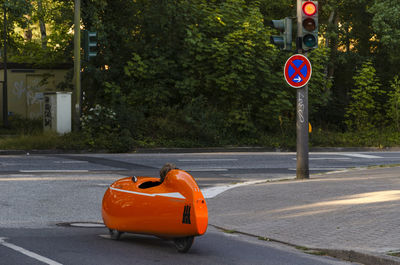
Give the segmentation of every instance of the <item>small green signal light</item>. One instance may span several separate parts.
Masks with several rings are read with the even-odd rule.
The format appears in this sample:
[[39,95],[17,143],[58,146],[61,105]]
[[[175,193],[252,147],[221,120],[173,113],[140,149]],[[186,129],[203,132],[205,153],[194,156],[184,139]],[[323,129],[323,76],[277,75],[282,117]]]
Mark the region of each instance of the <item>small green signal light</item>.
[[312,48],[317,45],[317,41],[314,35],[310,34],[308,34],[303,37],[303,41],[304,45],[305,45],[310,48]]

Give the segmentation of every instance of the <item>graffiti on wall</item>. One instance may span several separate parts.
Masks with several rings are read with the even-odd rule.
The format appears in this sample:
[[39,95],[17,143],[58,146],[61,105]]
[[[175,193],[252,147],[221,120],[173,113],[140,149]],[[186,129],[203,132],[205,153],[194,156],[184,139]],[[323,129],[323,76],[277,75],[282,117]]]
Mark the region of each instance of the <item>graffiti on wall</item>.
[[24,82],[25,81],[22,80],[14,82],[14,86],[12,88],[12,93],[19,99],[23,96],[26,91],[26,86],[25,88]]
[[16,110],[14,111],[21,114],[26,115],[27,118],[41,118],[43,114],[43,92],[49,89],[47,87],[42,81],[43,80],[42,76],[27,76],[26,83],[22,80],[15,81],[13,86],[11,87],[11,91],[14,98],[10,100],[15,101]]
[[44,99],[44,127],[46,128],[50,128],[51,130],[52,124],[52,104],[50,102],[50,97],[46,96]]
[[28,106],[31,105],[39,103],[40,104],[43,100],[42,92],[46,89],[46,86],[42,84],[41,85],[41,80],[38,78],[34,78],[36,79],[31,80],[27,86],[27,102]]

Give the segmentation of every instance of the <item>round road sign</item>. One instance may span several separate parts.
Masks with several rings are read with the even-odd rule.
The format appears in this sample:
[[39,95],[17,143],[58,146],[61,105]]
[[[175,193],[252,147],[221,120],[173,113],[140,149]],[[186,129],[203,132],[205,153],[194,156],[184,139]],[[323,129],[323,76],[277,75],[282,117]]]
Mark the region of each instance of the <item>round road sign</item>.
[[300,88],[306,85],[309,81],[312,73],[312,69],[310,61],[303,54],[297,54],[292,56],[286,61],[284,69],[284,74],[286,82],[291,86],[295,88]]

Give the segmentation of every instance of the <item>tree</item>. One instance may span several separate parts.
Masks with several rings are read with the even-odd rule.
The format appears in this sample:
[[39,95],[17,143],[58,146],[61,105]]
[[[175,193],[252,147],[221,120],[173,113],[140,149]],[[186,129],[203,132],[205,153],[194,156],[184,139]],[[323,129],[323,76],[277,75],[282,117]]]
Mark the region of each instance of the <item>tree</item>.
[[392,81],[391,82],[391,86],[392,90],[389,94],[388,108],[387,115],[388,120],[394,121],[393,122],[392,127],[393,127],[398,131],[400,131],[400,81],[398,76],[396,75]]
[[368,11],[373,15],[372,20],[372,24],[374,31],[376,35],[374,36],[377,41],[379,40],[379,45],[387,49],[388,47],[391,51],[391,54],[396,61],[400,59],[399,55],[400,37],[400,31],[399,27],[400,23],[400,1],[398,0],[392,1],[394,0],[378,0],[380,1],[375,1],[371,8]]
[[49,64],[53,64],[71,61],[72,41],[73,34],[70,31],[72,25],[73,11],[73,1],[51,0],[38,0],[32,1],[18,0],[8,4],[8,7],[11,24],[9,31],[12,37],[10,43],[10,60],[15,62],[34,63],[38,65]]
[[376,75],[376,71],[371,61],[366,61],[357,72],[353,79],[355,83],[355,87],[351,93],[351,100],[346,111],[346,123],[349,129],[361,131],[370,130],[377,127],[381,127],[383,119],[379,102],[379,97],[383,95],[384,91],[380,89],[379,79]]

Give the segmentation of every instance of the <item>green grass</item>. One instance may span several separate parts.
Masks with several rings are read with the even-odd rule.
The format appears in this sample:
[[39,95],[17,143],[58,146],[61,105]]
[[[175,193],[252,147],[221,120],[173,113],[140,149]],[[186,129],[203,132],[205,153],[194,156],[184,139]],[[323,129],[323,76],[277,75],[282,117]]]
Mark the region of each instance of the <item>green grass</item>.
[[267,237],[264,237],[260,236],[259,235],[258,240],[265,241],[270,241],[271,239]]
[[[128,152],[133,151],[138,148],[165,148],[184,147],[188,148],[193,147],[235,147],[252,146],[295,151],[296,143],[296,138],[294,134],[287,134],[259,133],[251,138],[247,136],[243,138],[232,138],[220,139],[220,141],[200,141],[193,136],[178,135],[168,138],[161,132],[135,134],[131,134],[125,129],[124,133],[111,131],[107,133],[101,130],[95,130],[92,132],[75,132],[64,135],[60,135],[50,132],[43,132],[41,120],[24,120],[14,116],[10,123],[10,127],[6,129],[0,127],[0,150],[30,150],[35,149],[40,150],[47,149],[76,150],[94,151],[99,150],[113,152]],[[382,130],[377,130],[358,132],[339,132],[316,129],[309,135],[309,139],[310,147],[371,147],[383,149],[387,147],[400,147],[400,132],[387,128]]]
[[44,149],[55,149],[60,146],[61,137],[54,133],[44,133],[36,135],[26,135],[4,136],[0,136],[0,149],[7,150],[21,150]]
[[223,229],[222,231],[225,233],[231,234],[238,233],[236,232],[238,231],[234,230]]
[[323,251],[314,249],[311,249],[306,247],[300,246],[296,246],[295,248],[308,254],[320,256],[327,256],[327,253]]
[[357,132],[339,132],[325,131],[320,129],[310,134],[310,142],[313,147],[373,147],[382,149],[386,147],[395,147],[400,146],[400,132],[389,129],[367,131]]
[[391,256],[400,257],[400,252],[398,251],[391,251],[386,253]]

